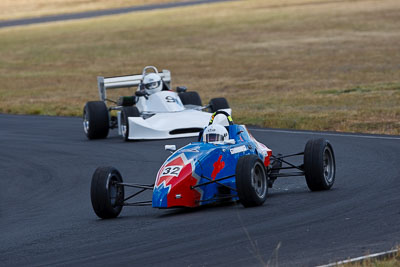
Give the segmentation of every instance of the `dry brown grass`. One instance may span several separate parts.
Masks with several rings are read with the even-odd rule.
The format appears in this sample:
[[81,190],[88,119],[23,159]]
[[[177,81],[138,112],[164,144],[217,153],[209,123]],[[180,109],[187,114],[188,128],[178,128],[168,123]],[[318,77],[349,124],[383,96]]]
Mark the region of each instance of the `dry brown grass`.
[[243,1],[130,14],[79,21],[6,29],[0,30],[0,112],[60,115],[80,115],[85,101],[97,99],[96,76],[100,75],[109,76],[140,72],[144,65],[154,65],[172,70],[173,86],[186,85],[191,90],[197,90],[206,103],[211,97],[226,96],[233,109],[235,121],[272,127],[377,133],[400,134],[400,53],[398,45],[400,41],[400,5],[398,0],[321,1],[311,0],[249,0]]
[[371,259],[371,258],[360,261],[350,263],[342,264],[338,264],[337,267],[399,267],[400,265],[400,248],[398,248],[396,254],[377,259],[375,258]]
[[30,17],[37,17],[47,15],[88,11],[115,8],[143,5],[164,3],[171,2],[186,2],[191,0],[111,0],[113,1],[107,0],[0,0],[0,20],[5,20]]

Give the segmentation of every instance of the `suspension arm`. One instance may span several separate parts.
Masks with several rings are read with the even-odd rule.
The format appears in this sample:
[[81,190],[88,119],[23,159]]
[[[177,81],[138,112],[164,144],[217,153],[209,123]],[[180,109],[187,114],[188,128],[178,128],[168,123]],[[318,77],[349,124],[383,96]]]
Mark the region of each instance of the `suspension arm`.
[[275,156],[273,155],[271,156],[276,159],[281,159],[295,156],[304,155],[304,152],[300,152],[298,153],[286,155]]
[[304,172],[294,172],[290,173],[279,173],[274,176],[276,177],[285,177],[300,176],[304,176]]
[[150,185],[135,184],[133,183],[117,183],[117,185],[120,185],[128,187],[139,188],[149,190],[153,190],[154,186],[154,184]]
[[[273,159],[275,159],[288,165],[301,171],[303,171],[302,166],[303,165],[298,166],[294,165],[295,164],[290,163],[283,159],[285,157],[277,157],[273,156]],[[291,155],[289,156],[292,156],[297,155],[295,154]],[[304,154],[303,151],[302,153]]]
[[200,176],[210,181],[208,182],[207,182],[193,186],[192,185],[191,189],[195,189],[194,188],[210,184],[215,183],[219,185],[223,186],[231,190],[236,191],[237,191],[236,189],[229,186],[225,185],[221,183],[218,182],[221,181],[235,176],[236,175],[231,175],[226,177],[225,177],[214,180],[213,180],[210,178],[204,176]]

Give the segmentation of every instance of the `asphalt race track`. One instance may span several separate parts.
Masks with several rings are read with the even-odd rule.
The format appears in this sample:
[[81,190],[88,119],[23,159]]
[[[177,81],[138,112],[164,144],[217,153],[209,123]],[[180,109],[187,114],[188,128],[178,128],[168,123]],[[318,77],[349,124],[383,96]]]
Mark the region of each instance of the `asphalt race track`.
[[62,21],[91,18],[103,16],[116,15],[129,13],[133,12],[148,11],[158,9],[164,9],[197,5],[208,4],[220,2],[231,1],[235,0],[191,0],[193,1],[181,2],[176,2],[155,4],[151,4],[138,6],[117,8],[113,9],[99,10],[89,11],[77,13],[61,14],[30,18],[26,18],[10,20],[0,20],[0,28],[35,24],[53,22]]
[[[110,165],[118,167],[126,182],[153,183],[158,169],[168,155],[164,148],[164,144],[176,144],[179,148],[195,138],[175,140],[132,142],[123,142],[114,131],[108,139],[89,142],[84,135],[80,118],[35,116],[0,115],[0,266],[71,265],[102,266],[119,264],[133,266],[261,266],[268,263],[273,266],[312,266],[391,249],[400,243],[400,136],[359,135],[252,129],[253,135],[276,152],[286,153],[302,151],[307,140],[313,137],[324,137],[330,140],[335,150],[337,167],[336,183],[330,192],[309,192],[303,177],[285,178],[277,181],[265,204],[260,207],[246,209],[239,204],[216,206],[191,210],[160,210],[149,207],[125,207],[119,218],[111,220],[99,220],[92,210],[89,193],[91,177],[97,166]],[[143,201],[150,198],[149,194],[142,197]]]

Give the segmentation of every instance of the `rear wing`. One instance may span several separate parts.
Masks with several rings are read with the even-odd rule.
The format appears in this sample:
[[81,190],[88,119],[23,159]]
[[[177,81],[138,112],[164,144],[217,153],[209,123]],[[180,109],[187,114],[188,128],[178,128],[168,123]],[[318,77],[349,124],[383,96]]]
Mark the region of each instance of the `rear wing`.
[[[100,98],[104,102],[107,98],[106,90],[112,89],[127,88],[137,86],[142,82],[143,76],[142,74],[138,74],[134,75],[121,76],[111,77],[104,77],[98,76],[97,79],[98,86]],[[164,87],[165,85],[170,90],[171,75],[169,70],[163,70],[162,72],[158,73],[163,81]]]

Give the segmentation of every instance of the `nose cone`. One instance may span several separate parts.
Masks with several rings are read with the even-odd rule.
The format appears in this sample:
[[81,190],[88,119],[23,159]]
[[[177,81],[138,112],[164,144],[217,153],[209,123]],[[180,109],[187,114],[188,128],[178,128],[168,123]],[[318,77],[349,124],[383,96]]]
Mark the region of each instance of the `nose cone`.
[[192,186],[196,185],[201,178],[195,173],[196,165],[196,157],[189,157],[189,160],[185,153],[177,153],[179,154],[168,159],[160,169],[157,175],[156,182],[153,191],[152,206],[158,208],[181,207],[192,207],[199,206],[199,202],[201,198],[201,194],[197,189],[193,189]]

